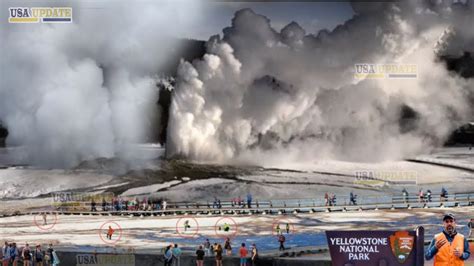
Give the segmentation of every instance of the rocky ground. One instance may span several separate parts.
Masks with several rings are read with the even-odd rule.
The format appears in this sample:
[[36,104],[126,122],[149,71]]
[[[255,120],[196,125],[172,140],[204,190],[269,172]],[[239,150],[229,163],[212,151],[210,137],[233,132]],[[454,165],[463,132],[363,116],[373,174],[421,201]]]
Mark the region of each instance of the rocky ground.
[[[48,215],[46,226],[41,216],[28,215],[0,218],[0,226],[1,230],[0,239],[14,241],[22,245],[26,243],[52,243],[65,249],[80,248],[87,250],[106,249],[111,247],[127,249],[131,248],[144,251],[149,250],[158,250],[170,243],[178,243],[186,249],[191,251],[208,238],[213,242],[223,242],[224,237],[231,237],[235,247],[240,242],[256,243],[262,251],[270,252],[278,248],[278,243],[275,235],[276,224],[280,224],[283,230],[286,224],[290,224],[290,232],[287,236],[287,246],[295,248],[306,247],[326,247],[325,230],[332,230],[399,230],[403,229],[412,230],[419,226],[425,227],[427,241],[440,230],[442,214],[448,211],[453,212],[458,218],[458,229],[461,233],[468,234],[466,225],[474,210],[474,206],[453,209],[424,209],[412,210],[321,213],[293,215],[225,216],[178,216],[152,217],[92,216],[86,215],[82,216]],[[108,240],[105,235],[109,225],[115,229],[113,240]],[[218,229],[228,222],[231,228],[228,233]],[[187,219],[191,227],[185,231],[184,224]]]

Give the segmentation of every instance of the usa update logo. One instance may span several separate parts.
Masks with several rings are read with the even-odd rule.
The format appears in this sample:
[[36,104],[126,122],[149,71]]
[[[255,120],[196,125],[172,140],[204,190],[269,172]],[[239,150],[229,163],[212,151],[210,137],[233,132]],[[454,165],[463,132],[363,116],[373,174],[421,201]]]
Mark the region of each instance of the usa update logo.
[[9,9],[9,23],[72,23],[72,7],[11,7]]

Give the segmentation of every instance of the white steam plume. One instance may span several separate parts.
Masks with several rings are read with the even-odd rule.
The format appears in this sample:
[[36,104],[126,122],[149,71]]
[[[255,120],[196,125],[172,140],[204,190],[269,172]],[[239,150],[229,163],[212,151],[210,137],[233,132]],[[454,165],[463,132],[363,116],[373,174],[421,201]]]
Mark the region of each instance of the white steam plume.
[[[158,97],[155,78],[169,51],[175,47],[179,31],[190,24],[200,7],[192,1],[137,1],[133,5],[126,1],[76,1],[72,2],[61,2],[61,6],[73,6],[73,24],[8,24],[6,16],[1,18],[1,42],[0,119],[9,129],[7,145],[13,146],[20,145],[27,149],[25,162],[50,167],[71,167],[84,160],[100,157],[116,156],[125,145],[147,141],[152,124],[156,122],[156,104]],[[2,1],[2,11],[11,6],[59,6],[55,1],[28,2]]]
[[[308,34],[296,23],[291,23],[278,33],[272,28],[268,19],[247,9],[237,12],[230,27],[225,29],[222,40],[219,36],[212,37],[207,44],[207,53],[203,60],[192,63],[182,62],[173,98],[166,153],[170,156],[182,156],[202,161],[278,163],[292,161],[313,161],[319,159],[333,159],[357,161],[374,161],[399,159],[427,150],[442,143],[450,132],[461,122],[472,118],[472,103],[468,103],[468,95],[473,92],[473,79],[464,79],[447,71],[445,66],[437,59],[434,48],[445,28],[454,27],[463,41],[456,44],[445,44],[467,51],[474,40],[471,29],[473,14],[472,9],[436,5],[421,1],[396,3],[368,4],[354,3],[356,16],[331,32],[324,30],[315,35]],[[394,80],[354,80],[354,67],[356,63],[387,63],[418,64],[418,78]],[[411,125],[408,129],[399,123],[404,110],[413,110]]]

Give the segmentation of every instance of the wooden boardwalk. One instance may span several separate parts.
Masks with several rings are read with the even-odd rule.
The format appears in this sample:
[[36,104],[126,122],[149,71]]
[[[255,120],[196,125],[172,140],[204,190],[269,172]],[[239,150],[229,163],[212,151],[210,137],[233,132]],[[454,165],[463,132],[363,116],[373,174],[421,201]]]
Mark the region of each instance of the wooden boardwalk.
[[30,210],[20,210],[8,213],[3,213],[2,216],[29,215],[36,215],[44,213],[63,215],[94,215],[111,216],[115,215],[124,216],[141,216],[198,215],[276,215],[306,213],[331,212],[342,212],[378,210],[389,210],[435,208],[452,208],[459,207],[474,206],[474,192],[470,193],[459,193],[450,195],[445,199],[441,198],[437,195],[432,197],[431,201],[421,201],[416,197],[412,196],[407,198],[401,196],[366,197],[357,199],[357,205],[348,204],[348,198],[338,198],[338,201],[343,203],[328,207],[322,199],[291,199],[269,200],[259,200],[253,201],[250,208],[246,205],[236,205],[229,201],[221,202],[221,208],[213,207],[213,203],[207,202],[174,202],[168,203],[166,209],[150,210],[123,210],[117,211],[108,205],[108,211],[102,211],[100,204],[97,204],[98,211],[91,211],[90,202],[81,202],[77,205],[73,207],[66,207],[46,208]]

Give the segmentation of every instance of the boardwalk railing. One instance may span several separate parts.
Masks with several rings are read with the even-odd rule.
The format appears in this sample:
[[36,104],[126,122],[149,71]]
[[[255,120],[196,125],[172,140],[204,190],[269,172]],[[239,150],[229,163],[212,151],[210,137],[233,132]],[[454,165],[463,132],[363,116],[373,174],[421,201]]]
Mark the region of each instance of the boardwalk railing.
[[72,206],[55,206],[55,208],[31,210],[29,211],[17,211],[13,214],[36,214],[45,212],[63,214],[106,215],[128,215],[139,216],[162,215],[211,215],[228,214],[232,215],[241,214],[270,214],[301,213],[329,212],[338,211],[357,211],[387,209],[389,210],[400,209],[425,208],[445,208],[469,206],[474,206],[474,192],[470,193],[461,193],[451,194],[444,198],[438,195],[428,198],[421,199],[415,196],[390,195],[384,196],[369,196],[357,198],[356,204],[351,204],[349,197],[338,197],[334,204],[329,204],[323,199],[299,199],[253,200],[249,209],[246,201],[241,201],[241,204],[230,201],[222,201],[218,207],[212,202],[171,202],[167,204],[166,209],[162,207],[158,209],[156,204],[149,205],[141,203],[136,205],[139,207],[117,210],[116,206],[107,203],[105,210],[103,209],[102,204],[97,203],[95,209],[92,210],[91,202],[77,202]]

